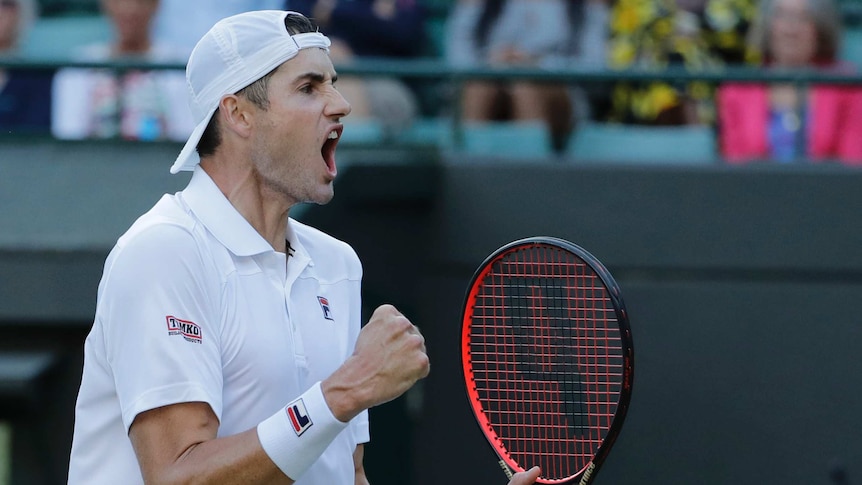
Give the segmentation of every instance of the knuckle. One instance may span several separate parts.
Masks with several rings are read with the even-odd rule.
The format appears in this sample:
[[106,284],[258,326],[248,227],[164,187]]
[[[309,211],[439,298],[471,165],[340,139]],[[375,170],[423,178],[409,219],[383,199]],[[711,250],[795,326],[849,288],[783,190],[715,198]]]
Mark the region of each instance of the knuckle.
[[382,304],[375,310],[382,313],[384,313],[389,314],[397,312],[394,306],[390,304]]
[[411,340],[412,346],[420,350],[424,348],[425,341],[423,336],[419,334],[412,333],[408,336]]
[[392,319],[393,323],[398,330],[410,333],[413,326],[411,322],[404,316],[399,314]]

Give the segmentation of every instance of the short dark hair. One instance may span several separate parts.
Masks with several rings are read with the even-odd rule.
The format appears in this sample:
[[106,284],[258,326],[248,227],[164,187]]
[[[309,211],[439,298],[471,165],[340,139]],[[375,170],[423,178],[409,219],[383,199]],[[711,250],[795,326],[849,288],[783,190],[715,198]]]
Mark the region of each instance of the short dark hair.
[[[236,95],[243,96],[260,109],[265,110],[269,108],[268,89],[269,80],[278,68],[276,68],[254,82],[238,91]],[[203,157],[213,155],[221,142],[218,118],[219,111],[218,107],[209,122],[196,147],[199,156]],[[312,21],[303,15],[297,13],[293,13],[286,16],[284,22],[285,28],[290,35],[312,32],[316,32],[318,28]]]

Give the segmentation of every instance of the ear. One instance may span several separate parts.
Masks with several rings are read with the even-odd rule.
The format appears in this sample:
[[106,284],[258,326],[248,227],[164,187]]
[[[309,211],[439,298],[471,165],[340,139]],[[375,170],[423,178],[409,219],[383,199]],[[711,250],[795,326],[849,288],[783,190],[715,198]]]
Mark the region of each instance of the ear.
[[245,138],[250,135],[254,117],[254,105],[246,99],[236,95],[227,95],[222,98],[219,105],[219,111],[221,115],[225,129],[241,137]]

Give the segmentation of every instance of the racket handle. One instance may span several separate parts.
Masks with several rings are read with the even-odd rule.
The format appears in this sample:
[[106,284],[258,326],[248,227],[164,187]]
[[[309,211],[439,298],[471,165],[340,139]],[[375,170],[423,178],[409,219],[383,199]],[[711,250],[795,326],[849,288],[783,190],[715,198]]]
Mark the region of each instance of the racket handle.
[[591,482],[595,472],[596,466],[594,461],[589,464],[589,465],[582,476],[581,480],[578,485],[589,485]]
[[506,475],[509,480],[511,480],[513,476],[513,474],[511,470],[506,464],[503,460],[499,460],[498,463]]

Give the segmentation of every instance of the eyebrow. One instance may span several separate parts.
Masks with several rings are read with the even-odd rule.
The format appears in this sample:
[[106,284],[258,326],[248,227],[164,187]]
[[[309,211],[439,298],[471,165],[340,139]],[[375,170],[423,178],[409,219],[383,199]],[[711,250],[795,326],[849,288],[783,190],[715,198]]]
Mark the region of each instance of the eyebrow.
[[[319,72],[307,72],[307,73],[300,75],[295,78],[295,83],[298,83],[304,80],[309,80],[313,81],[317,83],[324,83],[326,80],[326,76]],[[338,74],[333,74],[331,78],[333,84],[338,80]]]

